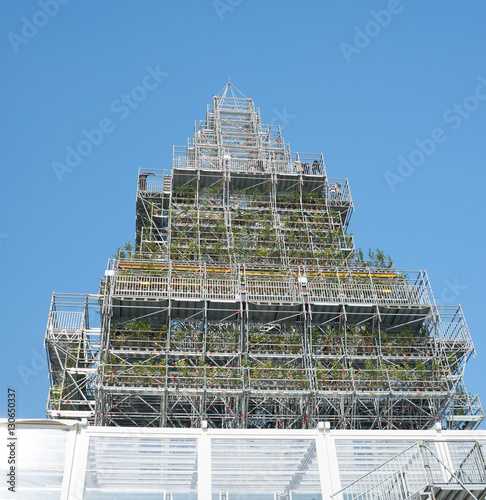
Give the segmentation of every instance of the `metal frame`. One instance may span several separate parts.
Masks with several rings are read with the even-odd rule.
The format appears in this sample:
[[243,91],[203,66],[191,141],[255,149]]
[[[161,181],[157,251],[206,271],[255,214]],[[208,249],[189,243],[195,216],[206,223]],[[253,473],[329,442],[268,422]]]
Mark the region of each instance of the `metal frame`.
[[[188,429],[107,427],[90,426],[85,422],[62,420],[39,421],[19,420],[17,424],[17,433],[36,460],[23,461],[18,473],[30,479],[18,485],[18,498],[31,498],[33,494],[49,493],[54,498],[102,498],[135,492],[141,497],[157,495],[166,498],[212,498],[216,495],[228,499],[262,494],[264,498],[292,498],[299,495],[308,495],[325,500],[358,499],[417,499],[431,496],[437,498],[483,498],[486,491],[486,477],[483,447],[486,440],[485,431],[445,431],[439,426],[427,431],[353,431],[331,430],[328,422],[309,430],[211,429],[203,421],[201,428]],[[0,434],[7,432],[7,418],[0,421]],[[41,459],[48,454],[57,458],[55,463]],[[45,438],[46,431],[50,432],[51,442]],[[59,463],[64,463],[63,469],[59,469]]]
[[[198,427],[206,420],[211,428],[312,428],[324,420],[339,429],[427,429],[439,421],[452,428],[475,428],[484,417],[479,399],[468,397],[463,384],[464,366],[474,349],[461,308],[436,306],[426,272],[406,272],[395,269],[391,261],[381,257],[369,262],[358,259],[348,225],[354,207],[347,179],[328,179],[322,154],[293,153],[283,140],[279,127],[263,124],[253,102],[228,84],[208,108],[206,119],[196,123],[194,135],[185,148],[175,147],[171,172],[140,170],[137,191],[136,246],[121,250],[117,259],[110,260],[100,287],[100,353],[90,358],[90,373],[83,380],[90,393],[78,382],[79,401],[89,401],[89,418],[99,425],[127,426]],[[57,363],[54,354],[63,347],[53,334],[51,325],[47,335],[52,376],[56,387],[70,377],[73,368]],[[49,416],[76,410],[74,399],[63,396],[60,407],[51,393]],[[53,298],[53,311],[60,307]]]
[[484,497],[486,490],[486,464],[481,445],[478,441],[445,441],[435,440],[429,442],[419,441],[408,447],[393,457],[349,484],[332,495],[333,499],[365,500],[373,498],[403,500],[421,498],[425,495],[433,493],[433,498],[443,498],[448,494],[456,498],[470,498],[477,500]]
[[47,416],[53,418],[63,417],[68,418],[94,418],[95,380],[99,364],[100,337],[99,318],[99,295],[79,294],[58,294],[54,293],[52,299],[47,325],[44,343],[48,359],[50,386],[46,411]]

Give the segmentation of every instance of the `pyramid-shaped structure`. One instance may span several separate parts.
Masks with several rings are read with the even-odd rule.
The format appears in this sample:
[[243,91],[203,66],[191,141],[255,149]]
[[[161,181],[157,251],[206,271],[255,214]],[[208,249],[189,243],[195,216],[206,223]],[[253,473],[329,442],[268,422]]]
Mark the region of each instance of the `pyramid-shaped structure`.
[[[170,170],[139,170],[136,209],[136,243],[120,250],[116,259],[111,259],[98,294],[78,296],[54,293],[46,335],[52,385],[47,410],[49,417],[85,417],[99,426],[199,427],[202,421],[215,428],[312,428],[323,420],[340,429],[427,429],[440,420],[446,428],[475,428],[484,417],[478,397],[469,396],[463,384],[464,365],[474,350],[461,307],[435,305],[426,273],[399,270],[379,251],[366,260],[357,252],[348,226],[354,207],[347,179],[328,178],[323,155],[295,152],[285,143],[279,126],[263,123],[253,101],[228,83],[207,108],[205,120],[196,121],[194,133],[185,146],[175,146]],[[94,311],[100,308],[99,324]]]

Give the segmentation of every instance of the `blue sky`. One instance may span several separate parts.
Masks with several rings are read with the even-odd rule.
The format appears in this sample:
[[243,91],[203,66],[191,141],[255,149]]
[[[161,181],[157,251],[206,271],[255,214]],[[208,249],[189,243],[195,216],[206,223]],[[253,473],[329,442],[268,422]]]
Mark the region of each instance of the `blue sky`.
[[[462,304],[479,355],[466,369],[467,390],[481,395],[486,405],[486,389],[482,367],[486,361],[486,342],[483,330],[485,234],[486,74],[485,2],[477,0],[461,3],[451,1],[369,0],[313,1],[265,0],[105,1],[55,0],[3,0],[0,20],[1,96],[2,132],[0,198],[1,374],[2,395],[8,385],[17,389],[19,418],[43,418],[48,387],[43,339],[52,292],[97,293],[98,281],[115,249],[134,236],[137,168],[169,168],[173,144],[184,145],[196,119],[204,119],[206,106],[229,79],[260,107],[263,120],[281,124],[284,137],[294,151],[324,153],[329,177],[348,177],[356,208],[351,223],[357,247],[383,249],[402,270],[427,269],[436,296],[445,303]],[[94,145],[84,144],[84,156],[65,164],[69,148],[76,148],[89,135]],[[6,416],[6,397],[0,405],[0,416]]]

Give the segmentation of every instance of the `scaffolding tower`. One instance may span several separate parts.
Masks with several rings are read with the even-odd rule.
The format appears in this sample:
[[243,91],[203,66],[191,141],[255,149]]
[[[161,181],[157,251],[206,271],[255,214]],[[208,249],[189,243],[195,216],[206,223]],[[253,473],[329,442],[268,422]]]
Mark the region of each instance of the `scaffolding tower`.
[[[119,251],[118,258],[110,259],[96,299],[86,295],[82,310],[70,316],[69,296],[54,295],[46,336],[52,383],[47,412],[49,416],[84,416],[97,425],[116,426],[199,427],[204,420],[212,428],[313,428],[322,420],[339,429],[428,429],[439,420],[448,429],[474,429],[485,417],[478,397],[467,394],[463,381],[465,364],[475,350],[460,306],[437,306],[425,271],[400,271],[378,251],[368,262],[356,251],[349,225],[353,203],[347,179],[328,179],[322,154],[292,152],[281,136],[280,126],[264,124],[253,102],[228,83],[207,109],[206,119],[196,122],[193,136],[184,147],[174,146],[171,170],[139,170],[136,203],[136,243]],[[90,329],[84,318],[93,301],[100,310],[98,329]]]

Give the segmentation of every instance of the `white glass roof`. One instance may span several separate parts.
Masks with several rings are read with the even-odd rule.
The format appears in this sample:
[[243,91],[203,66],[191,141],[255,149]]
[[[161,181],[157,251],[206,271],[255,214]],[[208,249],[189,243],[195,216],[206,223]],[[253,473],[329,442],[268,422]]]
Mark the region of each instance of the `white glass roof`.
[[[430,449],[448,465],[456,470],[468,448],[467,442],[486,442],[486,431],[359,431],[329,430],[323,427],[313,430],[282,430],[276,429],[252,430],[89,427],[77,421],[17,421],[16,493],[2,492],[0,498],[28,499],[139,500],[165,499],[246,500],[310,500],[333,499],[332,495],[353,482],[352,490],[358,492],[362,484],[354,482],[385,462],[390,460],[387,471],[393,472],[394,457],[420,441],[432,443]],[[0,471],[5,477],[7,470],[6,446],[0,453]],[[6,420],[0,420],[0,439],[5,443],[8,438]],[[416,456],[414,451],[404,455],[400,465]],[[369,476],[368,485],[379,475],[374,471]],[[435,467],[435,474],[440,474],[447,469]],[[350,496],[338,494],[336,500]],[[465,452],[461,452],[461,443],[465,443]]]

